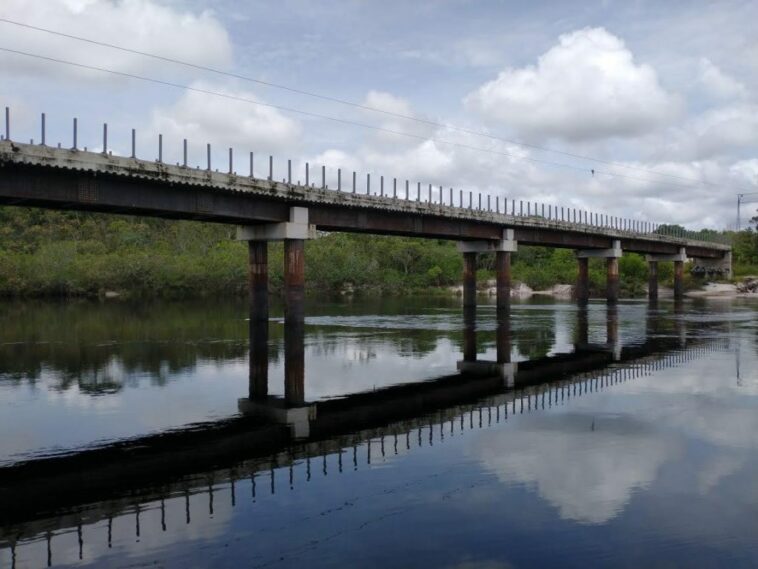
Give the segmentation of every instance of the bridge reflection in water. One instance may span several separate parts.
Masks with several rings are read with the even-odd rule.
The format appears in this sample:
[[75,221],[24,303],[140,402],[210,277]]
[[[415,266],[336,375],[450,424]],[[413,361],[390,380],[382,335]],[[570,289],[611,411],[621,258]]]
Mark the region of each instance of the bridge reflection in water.
[[675,305],[673,318],[652,304],[646,314],[646,337],[625,346],[620,339],[617,307],[606,307],[606,341],[590,343],[587,308],[577,309],[572,351],[525,361],[512,361],[509,309],[497,311],[496,357],[489,362],[478,358],[475,309],[465,310],[463,353],[456,372],[428,381],[393,386],[313,403],[305,401],[304,326],[285,327],[285,388],[283,398],[268,395],[268,324],[250,319],[250,377],[248,397],[239,400],[240,416],[212,424],[136,439],[65,456],[35,460],[0,469],[0,547],[9,549],[13,567],[22,549],[45,547],[48,566],[56,562],[56,542],[75,539],[80,560],[91,547],[111,547],[114,533],[132,532],[139,537],[147,517],[165,533],[172,523],[190,524],[199,516],[213,516],[215,504],[222,499],[234,508],[243,498],[238,487],[246,485],[244,501],[254,500],[262,493],[275,493],[283,486],[291,489],[318,474],[322,476],[360,469],[374,461],[421,447],[441,444],[460,433],[505,422],[513,415],[537,412],[616,385],[729,348],[729,335],[719,333],[724,323],[698,323],[698,336],[689,338],[680,305]]

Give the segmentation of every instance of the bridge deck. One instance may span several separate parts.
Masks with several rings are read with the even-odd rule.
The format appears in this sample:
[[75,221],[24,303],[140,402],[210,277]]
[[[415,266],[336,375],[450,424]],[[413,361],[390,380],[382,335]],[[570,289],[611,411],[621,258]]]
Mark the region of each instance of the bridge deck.
[[721,258],[730,250],[730,246],[718,243],[546,218],[536,215],[517,215],[383,196],[339,192],[332,189],[312,188],[279,182],[122,157],[0,140],[0,203],[63,209],[106,212],[246,225],[288,221],[290,206],[303,206],[309,208],[309,221],[321,230],[412,236],[441,239],[468,240],[501,240],[504,227],[514,229],[514,240],[523,244],[580,249],[612,247],[613,240],[619,240],[624,251],[652,254],[676,254],[682,246],[692,258]]

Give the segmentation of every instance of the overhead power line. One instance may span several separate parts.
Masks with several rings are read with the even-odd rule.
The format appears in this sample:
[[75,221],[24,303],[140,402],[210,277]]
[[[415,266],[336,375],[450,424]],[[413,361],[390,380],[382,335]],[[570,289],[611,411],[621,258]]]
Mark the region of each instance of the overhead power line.
[[[638,166],[550,148],[498,136],[479,130],[465,128],[451,124],[391,111],[335,97],[251,77],[211,67],[107,42],[92,39],[5,18],[0,18],[1,22],[70,39],[117,50],[195,69],[262,85],[322,100],[349,106],[358,109],[373,112],[438,128],[442,128],[536,150],[582,160],[673,179],[711,186],[720,186],[722,185],[701,179],[661,172]],[[608,173],[595,170],[595,173]]]

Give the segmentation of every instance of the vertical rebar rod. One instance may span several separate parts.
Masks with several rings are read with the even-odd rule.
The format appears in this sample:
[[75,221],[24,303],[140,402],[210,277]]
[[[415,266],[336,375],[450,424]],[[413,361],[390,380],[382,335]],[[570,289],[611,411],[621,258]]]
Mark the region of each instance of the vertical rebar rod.
[[341,191],[341,169],[338,169],[337,172],[337,190],[340,191]]
[[230,146],[229,151],[229,173],[231,176],[234,172],[233,167],[233,150]]
[[309,185],[309,164],[307,161],[305,164],[305,186],[308,187]]
[[136,160],[136,129],[131,129],[131,157]]
[[323,190],[324,189],[326,188],[326,169],[325,165],[322,165],[321,173],[322,175],[322,182],[321,186]]
[[421,198],[421,184],[419,181],[417,184],[417,202],[420,202]]
[[45,147],[46,137],[46,117],[45,113],[41,113],[41,145]]
[[269,174],[268,179],[273,182],[273,157],[271,154],[269,157]]
[[108,134],[107,123],[103,123],[103,154],[107,154],[107,136]]
[[354,170],[352,173],[352,193],[355,194],[356,194],[356,173]]
[[78,135],[78,122],[77,118],[73,118],[73,149],[77,151]]
[[162,161],[162,134],[159,134],[158,141],[158,162],[161,163]]
[[250,151],[249,156],[249,161],[250,179],[254,178],[254,153]]
[[207,161],[207,171],[211,173],[212,167],[211,148],[211,144],[207,143],[206,147]]
[[397,199],[397,179],[395,178],[393,178],[393,198]]
[[183,167],[187,167],[187,138],[183,139]]
[[366,178],[366,195],[371,195],[370,188],[370,173],[367,173]]
[[384,195],[384,176],[380,176],[380,196],[383,197]]
[[287,164],[287,183],[290,184],[292,183],[292,173],[291,169],[292,163],[291,159],[288,159]]
[[10,139],[10,109],[7,105],[5,108],[5,139],[9,141]]

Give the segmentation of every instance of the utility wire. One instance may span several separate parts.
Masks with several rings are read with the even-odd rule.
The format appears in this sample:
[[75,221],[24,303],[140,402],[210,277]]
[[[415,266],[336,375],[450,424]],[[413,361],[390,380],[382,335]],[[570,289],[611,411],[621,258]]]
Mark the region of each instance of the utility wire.
[[469,150],[493,154],[551,166],[576,170],[586,173],[591,171],[593,176],[601,175],[690,189],[694,186],[671,182],[656,180],[596,169],[591,170],[585,167],[519,155],[498,150],[460,143],[434,137],[429,137],[322,114],[284,106],[267,103],[248,98],[230,94],[120,71],[96,66],[89,65],[13,49],[0,46],[0,51],[65,65],[143,81],[170,87],[209,95],[297,114],[304,116],[332,121],[337,123],[350,125],[424,141],[432,141],[442,144]]
[[720,184],[701,179],[660,172],[646,168],[545,147],[502,137],[485,132],[386,110],[335,97],[312,92],[202,65],[106,42],[83,37],[0,17],[1,22],[82,42],[109,48],[195,69],[258,84],[355,108],[436,127],[460,132],[523,147],[573,158],[646,173],[659,176],[706,185],[721,187]]

